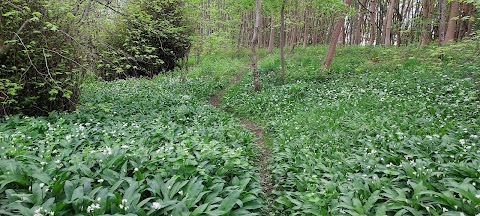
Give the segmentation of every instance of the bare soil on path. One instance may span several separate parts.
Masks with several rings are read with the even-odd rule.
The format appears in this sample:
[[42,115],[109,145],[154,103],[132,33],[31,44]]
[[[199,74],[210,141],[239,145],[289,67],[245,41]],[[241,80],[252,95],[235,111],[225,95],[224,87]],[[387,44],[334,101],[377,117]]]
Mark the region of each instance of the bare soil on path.
[[[241,117],[237,116],[240,120],[242,125],[249,130],[255,135],[255,141],[257,145],[258,149],[262,151],[257,158],[256,164],[262,181],[262,186],[265,195],[267,199],[271,194],[273,190],[273,186],[270,173],[268,169],[269,162],[271,157],[271,153],[270,148],[265,145],[264,130],[260,126],[245,119]],[[212,105],[221,110],[223,110],[222,105],[220,101],[223,96],[225,89],[233,85],[241,80],[247,71],[245,70],[232,79],[226,87],[215,94],[210,96],[209,101]],[[269,211],[267,203],[267,207],[266,211]]]

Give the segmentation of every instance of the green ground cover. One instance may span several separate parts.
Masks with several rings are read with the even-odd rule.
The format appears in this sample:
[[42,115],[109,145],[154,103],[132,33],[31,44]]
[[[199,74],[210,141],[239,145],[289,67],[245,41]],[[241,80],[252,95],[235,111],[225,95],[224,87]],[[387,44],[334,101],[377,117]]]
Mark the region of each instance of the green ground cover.
[[[160,76],[150,80],[144,79],[86,84],[82,89],[82,104],[76,113],[52,113],[49,117],[33,118],[21,118],[17,116],[0,120],[0,215],[188,215],[253,215],[262,208],[261,190],[255,168],[253,135],[239,125],[239,121],[208,104],[208,96],[220,89],[227,82],[215,80],[211,77],[195,78],[182,83],[178,77]],[[206,66],[211,63],[235,66],[233,58],[204,60]],[[200,65],[191,70],[209,70]]]
[[478,76],[480,67],[475,48],[460,44],[449,48],[441,61],[438,57],[442,49],[409,47],[398,49],[359,47],[340,48],[332,66],[331,74],[325,79],[318,79],[320,58],[325,52],[325,48],[310,48],[298,51],[287,59],[287,77],[283,85],[279,77],[280,63],[276,54],[263,56],[259,63],[262,76],[263,91],[257,94],[252,91],[251,75],[227,91],[223,103],[227,110],[265,125],[272,152],[270,169],[275,187],[272,215],[474,215],[480,212],[480,141],[480,109]]

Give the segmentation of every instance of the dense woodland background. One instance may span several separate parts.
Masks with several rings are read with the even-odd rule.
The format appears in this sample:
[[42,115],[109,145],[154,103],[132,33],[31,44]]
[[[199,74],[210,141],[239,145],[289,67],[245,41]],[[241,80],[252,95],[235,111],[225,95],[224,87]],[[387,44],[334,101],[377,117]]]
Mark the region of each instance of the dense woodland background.
[[[478,1],[471,0],[457,1],[441,1],[393,0],[389,1],[369,0],[345,1],[350,7],[340,1],[332,0],[327,1],[301,0],[282,1],[266,0],[256,8],[254,1],[240,0],[177,0],[172,1],[118,0],[64,0],[60,1],[6,0],[1,3],[0,14],[0,58],[1,62],[0,89],[1,115],[21,112],[28,115],[45,114],[53,110],[73,110],[78,100],[79,86],[86,78],[110,80],[153,75],[180,67],[186,68],[188,57],[194,57],[196,62],[202,61],[200,56],[226,50],[240,50],[258,42],[258,48],[267,48],[269,52],[283,44],[293,53],[296,46],[306,47],[327,44],[334,40],[342,45],[385,46],[398,46],[438,44],[442,45],[450,41],[475,40],[479,28],[478,15]],[[258,27],[257,40],[253,40],[255,23]],[[336,24],[344,28],[338,30],[338,36],[334,36]],[[259,13],[258,23],[255,14],[257,8]],[[336,23],[345,18],[343,25]]]

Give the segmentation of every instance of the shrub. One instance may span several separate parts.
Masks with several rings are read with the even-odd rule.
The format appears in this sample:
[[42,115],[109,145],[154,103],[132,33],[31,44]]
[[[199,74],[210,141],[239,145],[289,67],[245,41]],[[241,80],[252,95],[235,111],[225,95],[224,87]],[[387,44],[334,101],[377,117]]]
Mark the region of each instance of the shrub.
[[114,29],[108,38],[109,43],[101,48],[104,50],[101,54],[104,58],[98,66],[100,70],[99,75],[107,80],[111,80],[119,78],[124,78],[145,76],[150,77],[164,71],[173,70],[177,65],[177,61],[185,56],[188,51],[190,46],[189,35],[189,31],[185,24],[182,14],[182,6],[179,0],[168,1],[156,0],[135,0],[126,7],[124,12],[119,12],[119,21],[114,21]]
[[7,115],[17,113],[22,113],[28,115],[42,115],[54,110],[70,110],[74,108],[78,98],[78,80],[81,73],[80,68],[74,59],[73,55],[77,46],[71,41],[70,32],[61,29],[70,23],[66,7],[59,9],[57,4],[46,1],[16,0],[18,1],[1,1],[0,6],[0,49],[0,115]]

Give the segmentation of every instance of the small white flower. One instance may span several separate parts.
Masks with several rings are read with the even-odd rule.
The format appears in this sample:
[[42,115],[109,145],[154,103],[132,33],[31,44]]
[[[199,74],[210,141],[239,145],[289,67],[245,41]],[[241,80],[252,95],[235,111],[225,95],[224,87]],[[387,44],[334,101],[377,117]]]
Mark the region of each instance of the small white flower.
[[104,179],[98,179],[97,182],[99,183],[103,183],[104,181]]
[[122,204],[126,204],[127,203],[127,199],[122,199]]
[[152,204],[152,208],[157,209],[158,210],[162,208],[161,204],[157,202],[155,202]]
[[460,139],[459,142],[462,146],[463,145],[465,144],[465,140],[464,139]]
[[121,148],[124,149],[128,149],[130,147],[127,145],[122,145]]
[[54,216],[54,212],[52,211],[51,210],[49,214],[51,215],[49,216]]
[[56,160],[55,163],[58,164],[62,162],[60,160]]
[[447,210],[444,206],[442,209],[443,212],[448,212],[448,208]]
[[476,196],[475,197],[479,199],[480,199],[480,194],[476,194]]
[[110,147],[106,147],[103,151],[103,154],[106,155],[112,155],[113,153],[112,149]]
[[181,195],[183,194],[183,191],[181,191],[177,192]]
[[137,172],[139,170],[136,166],[136,168],[134,168],[134,172]]
[[43,160],[40,164],[43,166],[47,164],[47,162],[43,162]]
[[44,183],[40,183],[39,186],[41,188],[42,188],[46,185]]

